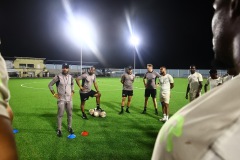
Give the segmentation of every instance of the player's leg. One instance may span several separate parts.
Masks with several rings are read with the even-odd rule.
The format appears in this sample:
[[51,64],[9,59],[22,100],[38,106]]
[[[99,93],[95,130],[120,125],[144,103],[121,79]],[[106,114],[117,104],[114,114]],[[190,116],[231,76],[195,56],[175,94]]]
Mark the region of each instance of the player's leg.
[[159,119],[161,121],[165,121],[166,117],[165,108],[165,104],[161,96],[161,102],[162,110],[163,118]]
[[70,101],[66,103],[66,109],[67,115],[68,129],[69,133],[72,134],[74,133],[72,127],[72,110],[73,108],[72,101]]
[[126,92],[125,90],[122,90],[122,97],[121,108],[121,112],[120,110],[119,114],[123,114],[124,110],[123,112],[123,109],[125,105],[126,95],[127,97]]
[[148,98],[150,97],[150,93],[149,89],[145,89],[145,96],[144,109],[142,113],[142,114],[146,114],[146,111],[148,103]]
[[61,137],[62,135],[61,126],[62,128],[62,118],[64,113],[65,103],[64,101],[60,101],[56,102],[58,103],[58,111],[57,115],[58,113],[57,118],[57,123],[58,127],[57,132],[57,136]]
[[167,93],[165,96],[164,102],[165,106],[164,106],[166,117],[166,122],[169,118],[169,107],[170,97],[170,93]]
[[125,103],[126,97],[122,97],[121,108],[121,112],[120,110],[119,114],[123,114],[123,110]]
[[165,108],[166,118],[166,122],[169,118],[169,104],[167,103],[165,103]]
[[133,94],[133,90],[131,90],[127,92],[128,98],[127,106],[126,111],[128,113],[130,113],[129,110],[132,98]]
[[82,113],[82,117],[83,119],[87,119],[87,117],[84,111],[85,102],[87,101],[82,100],[80,106]]
[[90,92],[90,96],[93,97],[93,96],[96,97],[96,106],[98,110],[101,110],[100,105],[100,101],[101,93],[93,91],[92,89]]
[[128,99],[126,111],[127,113],[131,113],[130,112],[129,110],[132,98],[132,96],[128,96]]
[[87,119],[87,117],[84,111],[84,108],[86,100],[88,100],[89,96],[88,93],[80,93],[80,99],[81,101],[80,108],[82,112],[82,117],[83,119]]
[[158,110],[156,96],[156,89],[152,89],[151,91],[151,95],[153,102],[155,110],[155,114],[158,115]]

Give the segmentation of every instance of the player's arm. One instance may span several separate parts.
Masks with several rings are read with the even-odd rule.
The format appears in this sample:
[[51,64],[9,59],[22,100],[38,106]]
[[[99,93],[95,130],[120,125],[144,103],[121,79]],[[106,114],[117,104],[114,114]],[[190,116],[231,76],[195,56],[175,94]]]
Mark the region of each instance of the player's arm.
[[6,117],[0,115],[0,151],[1,159],[17,160],[18,158],[16,146],[13,133],[12,132],[11,121]]
[[205,94],[207,91],[208,84],[205,84],[204,87]]
[[188,99],[188,94],[190,90],[190,88],[189,84],[188,84],[186,92],[186,94],[185,98]]
[[174,83],[170,83],[170,89],[174,88]]
[[207,92],[207,88],[209,84],[209,78],[208,78],[205,85],[204,84],[204,88],[205,94]]
[[174,81],[172,76],[170,75],[169,74],[170,87],[170,89],[174,88]]
[[124,84],[125,78],[124,74],[123,76],[122,74],[121,81],[119,81],[123,84]]
[[57,76],[56,75],[48,85],[48,87],[50,90],[50,91],[55,98],[59,98],[59,95],[56,93],[55,92],[53,86],[58,80],[59,82],[59,77]]
[[72,76],[71,79],[71,90],[72,96],[75,92],[74,91],[74,81]]
[[82,75],[78,77],[75,79],[75,80],[77,84],[80,89],[80,90],[84,90],[84,89],[81,84],[82,76]]
[[93,82],[96,92],[99,92],[98,85],[96,81]]
[[143,78],[143,82],[146,89],[146,73]]

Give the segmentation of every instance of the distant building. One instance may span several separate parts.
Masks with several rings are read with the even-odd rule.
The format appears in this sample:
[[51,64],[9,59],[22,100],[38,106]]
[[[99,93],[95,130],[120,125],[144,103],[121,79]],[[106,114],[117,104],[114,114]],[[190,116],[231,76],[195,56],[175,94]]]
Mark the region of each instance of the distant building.
[[10,76],[14,74],[15,74],[19,77],[45,77],[48,75],[49,75],[47,70],[46,69],[44,62],[45,58],[41,58],[25,57],[14,57],[14,59],[12,60],[6,60],[7,68],[8,72]]

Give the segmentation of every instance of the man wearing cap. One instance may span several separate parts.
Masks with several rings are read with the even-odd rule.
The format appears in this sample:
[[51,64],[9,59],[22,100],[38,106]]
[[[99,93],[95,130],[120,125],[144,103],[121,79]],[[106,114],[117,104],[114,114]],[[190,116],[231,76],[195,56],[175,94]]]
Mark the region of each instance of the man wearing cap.
[[[78,86],[79,86],[80,90],[81,105],[80,106],[82,113],[82,117],[83,119],[87,119],[87,117],[84,111],[85,102],[90,98],[88,97],[96,97],[96,105],[97,109],[101,111],[100,104],[100,100],[101,94],[100,94],[96,80],[95,69],[95,67],[91,67],[88,72],[85,73],[80,76],[79,76],[75,79]],[[96,90],[97,91],[92,90],[92,85],[93,83]],[[82,84],[81,85],[80,80],[82,80]]]
[[[66,109],[67,114],[68,130],[70,134],[73,134],[74,133],[72,129],[72,110],[73,106],[72,101],[72,97],[74,93],[74,83],[73,78],[69,73],[69,65],[66,63],[65,62],[62,66],[62,73],[59,74],[55,76],[49,84],[48,86],[50,90],[53,95],[53,97],[57,98],[58,110],[58,114],[57,118],[58,124],[57,136],[61,137],[62,135],[61,126],[62,128],[62,118],[64,113],[64,109]],[[53,85],[56,84],[57,89],[57,93],[54,92]]]
[[127,113],[131,113],[129,111],[129,106],[130,108],[131,101],[133,94],[133,84],[135,76],[135,75],[132,74],[132,68],[130,65],[127,69],[126,67],[126,73],[123,74],[121,78],[121,82],[123,85],[122,95],[121,110],[119,113],[119,114],[123,114],[124,109],[123,111],[123,109],[125,104],[126,97],[128,97],[128,99],[126,111]]
[[148,101],[148,99],[150,96],[151,95],[154,105],[155,110],[155,114],[158,115],[157,103],[156,98],[157,91],[156,90],[156,79],[160,77],[160,74],[158,73],[153,70],[153,65],[151,64],[147,64],[147,72],[144,76],[143,81],[145,88],[145,98],[144,109],[142,113],[142,114],[146,114],[147,107]]

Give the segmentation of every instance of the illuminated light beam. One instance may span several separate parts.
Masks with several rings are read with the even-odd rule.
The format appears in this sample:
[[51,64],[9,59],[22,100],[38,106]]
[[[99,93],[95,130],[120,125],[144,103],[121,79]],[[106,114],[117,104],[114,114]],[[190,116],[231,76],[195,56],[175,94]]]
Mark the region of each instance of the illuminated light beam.
[[93,41],[94,38],[96,38],[96,35],[94,30],[92,26],[93,26],[90,22],[90,21],[85,18],[78,16],[78,17],[73,14],[69,1],[70,0],[62,0],[62,3],[67,14],[68,23],[70,24],[66,25],[67,33],[71,35],[71,39],[72,39],[74,43],[82,49],[82,46],[84,42],[90,49],[102,64],[106,64],[106,63],[97,47]]

